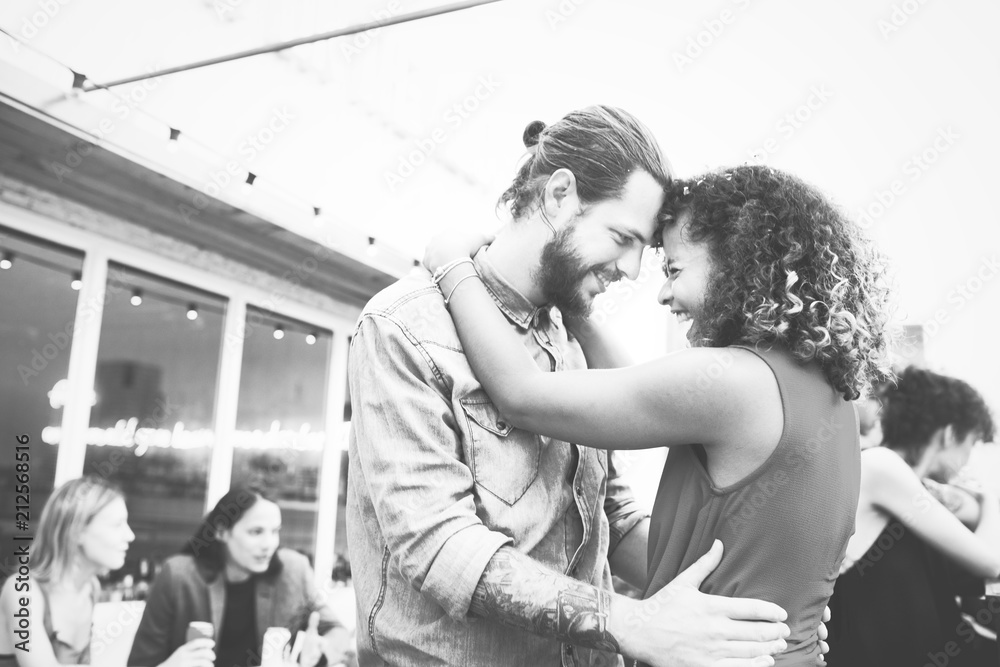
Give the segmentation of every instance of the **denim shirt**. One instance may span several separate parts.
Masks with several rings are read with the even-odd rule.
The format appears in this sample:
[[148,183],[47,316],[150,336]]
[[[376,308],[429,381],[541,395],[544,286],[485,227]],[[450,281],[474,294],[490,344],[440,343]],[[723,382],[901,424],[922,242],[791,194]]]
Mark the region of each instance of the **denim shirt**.
[[[541,665],[621,665],[621,656],[567,645],[468,614],[473,593],[489,560],[500,547],[508,544],[554,570],[611,591],[612,587],[608,556],[630,529],[646,516],[619,476],[607,451],[582,447],[513,428],[496,409],[470,369],[442,297],[425,271],[417,270],[375,296],[364,309],[351,344],[349,377],[352,402],[347,509],[347,532],[357,601],[359,665],[507,665],[514,667]],[[542,370],[556,371],[585,368],[585,358],[577,342],[569,338],[557,308],[538,309],[498,274],[485,249],[476,256],[476,266],[495,301]]]

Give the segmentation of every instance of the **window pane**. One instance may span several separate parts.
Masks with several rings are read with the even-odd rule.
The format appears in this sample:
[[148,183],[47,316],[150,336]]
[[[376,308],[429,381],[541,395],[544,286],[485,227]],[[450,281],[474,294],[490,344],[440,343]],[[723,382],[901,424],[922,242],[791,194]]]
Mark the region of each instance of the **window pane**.
[[282,545],[314,556],[319,472],[323,447],[327,440],[325,429],[326,376],[331,346],[331,332],[253,307],[248,307],[245,333],[234,449],[232,484],[250,483],[260,485],[277,500],[282,510]]
[[14,455],[17,436],[28,435],[30,495],[30,531],[35,532],[45,502],[52,491],[75,320],[79,293],[71,284],[82,272],[83,254],[0,227],[0,268],[0,290],[0,422],[3,426],[0,469],[0,537],[5,543],[14,527]]
[[[349,424],[352,414],[349,382],[345,379],[345,404],[343,410],[343,418],[345,426],[341,431],[341,436],[337,441],[338,445],[342,448],[335,539],[335,567],[334,578],[341,580],[350,578],[350,568],[346,524],[347,513],[346,508],[349,462],[348,458]],[[350,346],[350,338],[347,345]]]
[[131,525],[137,536],[129,551],[126,571],[135,573],[139,559],[149,558],[156,562],[177,551],[195,530],[204,510],[208,471],[214,437],[214,406],[223,333],[225,299],[197,289],[116,264],[110,265],[95,379],[96,404],[92,407],[84,473],[97,473],[118,483],[126,493]]

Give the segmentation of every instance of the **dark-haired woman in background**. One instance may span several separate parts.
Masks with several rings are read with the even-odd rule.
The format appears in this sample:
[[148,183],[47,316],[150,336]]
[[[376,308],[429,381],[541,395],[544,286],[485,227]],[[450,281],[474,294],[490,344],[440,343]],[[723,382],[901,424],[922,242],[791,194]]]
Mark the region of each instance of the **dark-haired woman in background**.
[[883,445],[862,452],[862,484],[855,532],[849,544],[844,566],[830,603],[831,611],[829,664],[853,667],[922,666],[940,653],[951,667],[996,666],[996,647],[988,644],[962,619],[955,599],[957,595],[983,595],[982,579],[1000,577],[1000,502],[994,494],[971,486],[967,491],[979,501],[979,512],[968,527],[924,488],[923,477],[938,483],[954,482],[955,475],[967,462],[975,442],[994,438],[994,424],[982,396],[966,382],[911,366],[902,373],[895,387],[888,385],[882,392]]
[[232,489],[220,499],[180,554],[167,559],[153,584],[128,661],[129,666],[157,665],[177,647],[185,643],[188,624],[193,621],[211,622],[215,632],[215,667],[243,667],[260,664],[264,633],[270,626],[288,627],[295,634],[299,619],[311,617],[309,639],[300,659],[300,664],[313,667],[323,658],[315,628],[321,622],[334,633],[343,630],[328,606],[322,603],[317,593],[312,570],[305,556],[292,550],[279,548],[281,513],[277,504],[258,488],[241,486]]

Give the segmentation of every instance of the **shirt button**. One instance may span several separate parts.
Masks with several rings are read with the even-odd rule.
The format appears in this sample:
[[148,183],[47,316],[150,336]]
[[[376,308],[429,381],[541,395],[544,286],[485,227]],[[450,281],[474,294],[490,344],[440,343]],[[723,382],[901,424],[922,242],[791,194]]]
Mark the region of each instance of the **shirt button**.
[[499,420],[496,425],[497,425],[497,429],[504,430],[508,427],[507,426],[506,422],[502,420]]

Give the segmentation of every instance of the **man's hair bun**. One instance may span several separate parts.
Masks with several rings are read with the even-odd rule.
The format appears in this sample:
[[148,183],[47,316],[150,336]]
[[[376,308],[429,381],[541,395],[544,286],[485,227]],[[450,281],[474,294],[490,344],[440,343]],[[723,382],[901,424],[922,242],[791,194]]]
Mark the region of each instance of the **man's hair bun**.
[[535,146],[539,143],[540,135],[546,127],[545,123],[539,120],[535,120],[528,124],[523,132],[522,139],[526,148],[531,148]]

